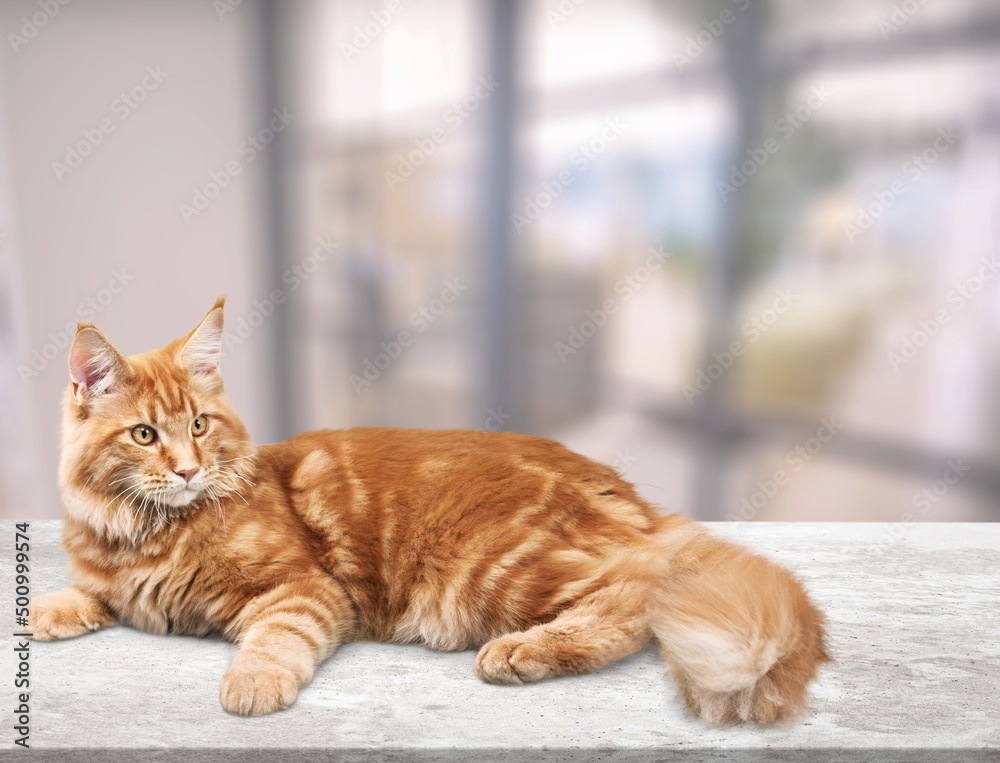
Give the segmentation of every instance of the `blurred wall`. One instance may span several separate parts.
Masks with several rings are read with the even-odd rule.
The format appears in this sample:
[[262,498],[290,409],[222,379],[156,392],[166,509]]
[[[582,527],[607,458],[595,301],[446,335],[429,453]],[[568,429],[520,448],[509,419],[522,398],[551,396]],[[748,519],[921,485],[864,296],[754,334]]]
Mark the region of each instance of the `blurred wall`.
[[[994,209],[1000,206],[998,132],[1000,15],[995,3],[913,4],[734,0],[659,2],[655,0],[492,2],[300,2],[283,5],[283,85],[303,108],[286,167],[290,205],[285,256],[301,258],[318,234],[338,242],[338,256],[312,276],[289,309],[287,394],[295,427],[360,425],[501,427],[550,436],[617,468],[654,502],[704,518],[781,519],[975,520],[997,517],[1000,465],[1000,278],[990,278],[1000,240]],[[465,287],[447,303],[441,299],[455,279]]]
[[[259,100],[258,7],[247,1],[221,19],[211,3],[192,0],[179,2],[74,2],[66,5],[29,39],[25,22],[40,11],[37,2],[7,2],[0,6],[0,75],[3,81],[3,232],[0,253],[10,278],[6,345],[13,355],[4,362],[4,400],[12,400],[17,430],[5,433],[4,462],[19,464],[5,474],[7,494],[0,516],[25,518],[62,516],[55,480],[62,392],[67,382],[65,328],[77,320],[91,320],[127,355],[152,349],[193,328],[221,292],[229,295],[228,314],[233,320],[250,311],[253,298],[267,291],[260,243],[266,232],[261,212],[264,161],[249,162],[238,151],[248,135],[267,123],[268,111]],[[269,377],[262,354],[267,326],[258,330],[258,341],[228,352],[224,362],[228,391],[256,437],[266,440],[271,434]],[[201,213],[186,216],[180,205],[194,205],[195,189],[203,189],[227,163],[236,160],[242,170]],[[11,32],[25,42],[11,43]]]
[[260,442],[318,427],[377,425],[510,429],[548,436],[616,468],[657,505],[701,518],[883,520],[902,532],[910,521],[988,520],[1000,517],[1000,8],[989,0],[928,3],[766,0],[234,0],[139,3],[72,0],[32,31],[38,2],[9,2],[0,9],[0,394],[13,405],[0,426],[0,491],[6,516],[59,516],[54,484],[59,399],[65,380],[65,349],[50,339],[123,270],[129,281],[93,318],[128,353],[155,347],[192,327],[219,291],[230,294],[224,372],[235,403]]

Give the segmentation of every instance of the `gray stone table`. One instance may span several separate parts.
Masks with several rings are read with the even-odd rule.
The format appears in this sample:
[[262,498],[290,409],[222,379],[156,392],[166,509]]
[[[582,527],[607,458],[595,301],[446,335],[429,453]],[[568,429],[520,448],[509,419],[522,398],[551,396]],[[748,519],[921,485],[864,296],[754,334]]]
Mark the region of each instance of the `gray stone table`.
[[[152,635],[121,627],[64,642],[30,644],[30,743],[36,759],[213,761],[218,760],[483,761],[723,761],[968,761],[1000,759],[1000,524],[942,524],[714,523],[713,531],[748,545],[796,571],[828,616],[833,663],[822,669],[808,716],[792,726],[714,728],[687,716],[653,649],[597,673],[521,687],[493,687],[475,679],[472,653],[438,653],[417,645],[351,644],[325,663],[291,709],[269,717],[241,718],[226,714],[218,703],[218,683],[232,656],[232,647],[218,640]],[[69,583],[58,522],[35,522],[30,525],[32,594],[55,590]],[[2,659],[3,760],[26,754],[14,745],[16,638],[7,635]],[[0,523],[2,622],[14,632],[14,522]]]

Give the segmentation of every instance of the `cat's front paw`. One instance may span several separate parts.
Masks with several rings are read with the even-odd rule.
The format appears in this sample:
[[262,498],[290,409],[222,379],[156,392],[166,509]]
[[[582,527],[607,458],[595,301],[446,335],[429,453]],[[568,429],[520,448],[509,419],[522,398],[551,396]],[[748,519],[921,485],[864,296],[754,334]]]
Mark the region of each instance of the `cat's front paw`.
[[29,631],[33,640],[40,641],[50,641],[71,638],[100,629],[114,622],[113,618],[102,604],[78,589],[72,588],[65,591],[40,595],[32,599],[29,606]]
[[263,715],[287,708],[295,701],[298,691],[298,686],[292,672],[274,663],[258,667],[234,665],[223,677],[220,687],[220,702],[229,713],[248,716]]

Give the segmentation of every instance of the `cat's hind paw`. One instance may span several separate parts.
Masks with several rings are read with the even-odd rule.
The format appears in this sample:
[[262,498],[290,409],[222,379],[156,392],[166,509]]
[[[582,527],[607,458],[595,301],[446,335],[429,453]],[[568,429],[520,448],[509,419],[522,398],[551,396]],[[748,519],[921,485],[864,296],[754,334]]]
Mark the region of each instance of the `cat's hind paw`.
[[476,673],[481,680],[496,684],[522,684],[549,678],[555,674],[541,646],[520,634],[510,634],[494,639],[483,646],[477,656],[475,664]]

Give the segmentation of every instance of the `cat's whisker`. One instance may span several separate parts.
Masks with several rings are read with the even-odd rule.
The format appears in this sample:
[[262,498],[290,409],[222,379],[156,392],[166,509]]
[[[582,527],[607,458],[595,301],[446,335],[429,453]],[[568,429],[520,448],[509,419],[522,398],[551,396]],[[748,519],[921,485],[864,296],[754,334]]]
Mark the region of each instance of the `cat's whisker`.
[[228,493],[240,493],[241,486],[234,480],[238,479],[244,481],[250,488],[256,485],[231,467],[230,469],[217,469],[216,468],[211,485]]
[[223,525],[223,533],[227,532],[225,513],[222,509],[221,505],[216,499],[216,512],[218,517],[221,521]]
[[209,485],[206,489],[206,493],[209,499],[215,504],[217,514],[223,525],[223,532],[227,532],[225,513],[216,488],[214,485]]
[[147,490],[144,494],[141,502],[139,506],[136,511],[137,515],[141,514],[145,512],[146,504],[150,500],[152,493]]
[[105,505],[104,509],[107,510],[111,505],[113,503],[125,494],[126,494],[137,488],[138,486],[128,486],[122,490],[118,493]]
[[231,468],[219,470],[220,474],[229,477],[234,477],[241,480],[251,487],[255,487],[255,483],[236,470]]
[[230,459],[220,460],[216,462],[219,465],[231,463],[235,461],[246,460],[251,460],[251,463],[255,458],[257,454],[250,454],[248,455],[240,456]]
[[133,488],[127,486],[120,491],[106,504],[105,509],[109,508],[112,504],[129,491]]
[[142,492],[142,487],[140,483],[132,489],[128,495],[128,500],[127,504],[124,500],[118,505],[120,510],[127,508],[131,509],[138,495]]
[[159,515],[161,508],[161,495],[165,488],[161,485],[157,485],[154,489],[152,496],[152,505]]
[[235,473],[231,476],[233,476],[247,484],[250,487],[255,487],[257,484],[238,473]]
[[248,506],[250,505],[246,498],[236,486],[220,483],[216,483],[217,488],[221,491],[223,495],[235,495],[238,497]]
[[232,491],[237,496],[248,506],[250,505],[248,501],[241,490],[234,487]]
[[166,519],[163,508],[160,503],[160,495],[164,488],[163,486],[159,485],[155,489],[153,495],[153,507],[155,510],[157,520],[161,528],[166,521]]

